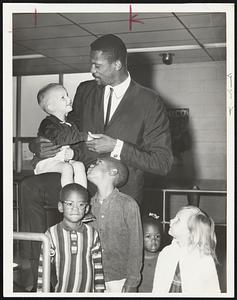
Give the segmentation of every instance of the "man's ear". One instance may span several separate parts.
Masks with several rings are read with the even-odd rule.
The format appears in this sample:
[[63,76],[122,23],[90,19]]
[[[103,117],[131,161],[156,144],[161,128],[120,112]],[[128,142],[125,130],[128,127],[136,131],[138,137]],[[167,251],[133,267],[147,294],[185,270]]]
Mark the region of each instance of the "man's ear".
[[112,176],[116,176],[118,174],[118,170],[115,168],[111,169],[110,168],[109,174]]
[[121,70],[122,66],[122,64],[120,60],[116,60],[115,63],[115,67],[117,71]]
[[63,208],[63,203],[62,202],[58,202],[58,211],[61,213],[63,213],[64,209]]

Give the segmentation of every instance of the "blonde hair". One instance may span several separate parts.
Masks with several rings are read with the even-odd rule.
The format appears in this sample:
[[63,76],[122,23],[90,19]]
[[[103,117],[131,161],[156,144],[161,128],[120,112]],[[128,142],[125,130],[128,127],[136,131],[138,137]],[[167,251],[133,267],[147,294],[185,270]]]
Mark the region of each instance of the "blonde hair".
[[47,94],[50,90],[57,87],[61,87],[65,89],[64,86],[58,83],[52,83],[48,84],[39,90],[38,94],[37,95],[37,100],[40,107],[47,113],[49,113],[47,106],[48,99]]
[[188,219],[187,224],[188,229],[190,234],[189,239],[190,246],[193,248],[198,248],[201,254],[210,255],[212,256],[216,263],[218,262],[215,251],[216,246],[216,242],[215,225],[213,219],[210,217],[203,211],[197,207],[193,206],[186,206],[181,209],[182,210],[192,210],[193,212]]

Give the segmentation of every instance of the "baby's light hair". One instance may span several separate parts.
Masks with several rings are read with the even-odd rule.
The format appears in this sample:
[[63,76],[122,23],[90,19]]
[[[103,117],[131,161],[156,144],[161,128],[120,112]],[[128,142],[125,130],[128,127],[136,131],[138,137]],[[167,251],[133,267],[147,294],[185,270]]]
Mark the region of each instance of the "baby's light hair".
[[192,210],[193,212],[188,219],[187,224],[188,229],[190,234],[189,240],[191,248],[198,248],[201,254],[210,255],[212,256],[216,263],[217,261],[218,263],[217,258],[215,252],[216,244],[215,225],[213,219],[206,214],[208,213],[206,213],[200,209],[194,206],[186,206],[181,209],[182,210]]
[[47,108],[47,98],[46,96],[50,89],[51,90],[53,88],[58,87],[62,87],[64,88],[61,84],[57,83],[51,83],[47,85],[40,89],[37,95],[37,100],[40,107],[47,113],[48,113]]

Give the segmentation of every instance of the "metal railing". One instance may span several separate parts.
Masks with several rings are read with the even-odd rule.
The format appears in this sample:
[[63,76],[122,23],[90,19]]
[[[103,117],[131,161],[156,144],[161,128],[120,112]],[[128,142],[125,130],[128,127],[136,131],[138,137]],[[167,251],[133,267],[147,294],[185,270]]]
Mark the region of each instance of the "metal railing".
[[45,234],[41,233],[20,232],[13,232],[13,239],[16,240],[20,240],[37,241],[41,241],[43,244],[43,282],[42,291],[45,292],[50,292],[50,241],[48,237]]
[[[167,193],[180,194],[194,193],[197,194],[197,193],[202,194],[222,194],[226,195],[227,193],[227,191],[219,190],[203,190],[185,189],[162,189],[163,197],[163,218],[162,222],[163,226],[163,231],[165,231],[165,225],[170,223],[167,221],[166,220],[166,195]],[[224,224],[219,224],[217,225],[226,226],[225,224]]]

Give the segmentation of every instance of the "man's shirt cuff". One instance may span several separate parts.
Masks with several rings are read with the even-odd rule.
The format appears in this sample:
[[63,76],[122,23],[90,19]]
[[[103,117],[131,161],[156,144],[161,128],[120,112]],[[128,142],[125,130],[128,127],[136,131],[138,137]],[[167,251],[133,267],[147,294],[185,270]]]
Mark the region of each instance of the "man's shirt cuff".
[[117,138],[116,144],[113,151],[112,151],[110,156],[116,159],[120,160],[120,156],[124,142],[118,139]]

